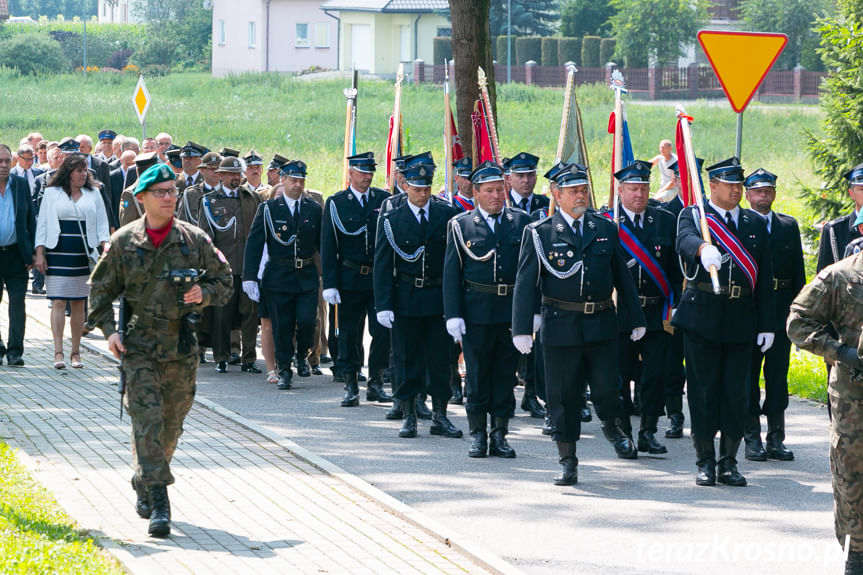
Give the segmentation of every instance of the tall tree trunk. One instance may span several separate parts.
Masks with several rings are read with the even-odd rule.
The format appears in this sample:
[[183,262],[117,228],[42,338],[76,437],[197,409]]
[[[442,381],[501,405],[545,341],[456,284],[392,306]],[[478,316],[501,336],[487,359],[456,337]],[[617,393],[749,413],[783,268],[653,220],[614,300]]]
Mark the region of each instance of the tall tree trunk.
[[470,117],[475,102],[480,96],[477,77],[477,68],[482,65],[488,77],[488,90],[494,116],[497,120],[495,82],[489,24],[490,0],[449,0],[452,29],[452,44],[458,129],[466,157],[471,157],[473,149],[472,135],[473,129]]

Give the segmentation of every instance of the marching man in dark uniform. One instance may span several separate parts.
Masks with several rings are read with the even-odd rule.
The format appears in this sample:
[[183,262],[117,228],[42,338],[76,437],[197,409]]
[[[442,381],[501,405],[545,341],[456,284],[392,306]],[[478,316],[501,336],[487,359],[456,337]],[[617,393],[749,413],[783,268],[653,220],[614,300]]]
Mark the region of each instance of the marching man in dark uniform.
[[[769,238],[769,244],[773,266],[773,288],[776,306],[774,331],[775,337],[772,347],[764,354],[756,344],[752,348],[752,363],[749,375],[749,407],[744,428],[745,456],[747,460],[764,461],[768,458],[789,461],[794,459],[793,452],[785,447],[785,411],[788,405],[788,377],[791,343],[786,334],[785,325],[793,299],[805,285],[805,272],[801,238],[797,222],[793,217],[772,211],[772,205],[776,197],[776,182],[777,176],[763,169],[758,169],[747,177],[744,183],[747,201],[753,210],[765,219]],[[767,415],[766,451],[761,441],[760,414]],[[760,406],[760,394],[759,381],[762,368],[762,361],[765,381],[765,402]]]
[[332,306],[338,305],[338,354],[335,369],[344,376],[346,393],[340,404],[344,407],[359,406],[359,392],[357,375],[361,367],[359,348],[362,338],[363,317],[368,317],[368,328],[372,339],[368,357],[369,375],[366,396],[367,401],[391,402],[393,398],[383,390],[381,375],[388,365],[390,332],[378,323],[376,318],[372,275],[378,217],[383,201],[390,196],[386,191],[371,187],[376,165],[372,151],[349,157],[349,187],[329,197],[325,205],[322,224],[321,252],[323,285],[323,299]]
[[[444,266],[444,306],[447,330],[453,339],[462,343],[466,367],[466,407],[470,434],[473,440],[468,453],[469,457],[484,457],[488,454],[508,458],[515,457],[515,452],[507,443],[508,420],[514,415],[514,400],[515,373],[520,353],[512,345],[511,332],[513,293],[523,230],[530,222],[530,217],[520,210],[506,207],[502,167],[484,161],[473,174],[472,179],[476,210],[460,214],[451,220]],[[492,418],[490,444],[487,428],[489,413]]]
[[[690,408],[692,433],[697,457],[696,485],[715,485],[716,481],[733,486],[746,486],[746,479],[738,472],[736,456],[743,434],[749,393],[747,385],[753,343],[758,345],[763,354],[773,345],[775,303],[772,266],[768,236],[764,218],[750,210],[738,207],[742,196],[743,169],[735,156],[707,168],[710,180],[710,201],[704,207],[715,245],[702,240],[697,206],[686,207],[679,216],[676,248],[682,262],[687,282],[671,324],[683,332],[688,403]],[[708,270],[714,265],[718,272],[721,293],[715,295]],[[713,438],[721,430],[718,472]]]
[[551,216],[525,227],[515,288],[512,323],[513,343],[522,354],[529,353],[533,345],[533,333],[540,329],[543,346],[548,404],[553,426],[552,439],[556,442],[563,473],[555,479],[555,485],[571,485],[577,482],[576,441],[580,438],[583,392],[588,381],[591,387],[591,396],[605,436],[613,445],[618,456],[627,459],[637,458],[637,450],[621,427],[623,412],[619,394],[617,373],[612,367],[617,359],[617,321],[612,293],[616,288],[618,305],[627,309],[633,326],[632,339],[637,340],[644,336],[646,323],[634,282],[618,249],[618,231],[608,218],[587,210],[589,193],[588,176],[583,166],[573,164],[558,174],[555,200],[560,209]]
[[392,329],[392,342],[396,385],[394,392],[405,414],[405,421],[399,432],[399,437],[417,437],[416,396],[427,389],[432,398],[433,412],[430,434],[458,438],[463,434],[447,418],[447,405],[450,395],[448,360],[450,339],[447,333],[443,306],[442,281],[448,221],[456,212],[448,203],[432,200],[431,187],[434,171],[433,165],[420,163],[405,170],[407,201],[381,216],[378,226],[374,263],[374,296],[377,321],[386,328]]
[[830,265],[842,259],[847,244],[861,236],[854,223],[863,206],[863,162],[843,174],[848,183],[848,193],[855,205],[854,211],[824,224],[821,234],[817,264],[817,272]]
[[474,193],[471,177],[472,171],[472,162],[471,158],[466,157],[453,164],[455,179],[457,190],[453,198],[452,206],[458,211],[461,212],[473,210],[475,206]]
[[[272,321],[276,360],[279,372],[278,388],[284,391],[291,388],[292,372],[290,367],[294,354],[293,336],[296,330],[297,373],[301,377],[310,377],[311,373],[307,358],[313,345],[317,313],[319,279],[313,256],[319,251],[322,208],[317,202],[303,194],[306,176],[306,164],[296,159],[281,166],[281,182],[285,193],[278,198],[264,202],[259,207],[252,225],[246,245],[243,276],[243,289],[251,300],[265,306]],[[265,244],[267,246],[268,258],[259,289],[257,276]]]
[[[638,451],[654,454],[667,453],[667,448],[655,439],[658,419],[664,412],[667,357],[670,335],[666,328],[671,319],[671,310],[679,299],[682,279],[674,247],[677,225],[676,218],[670,212],[648,205],[651,163],[638,160],[614,174],[620,184],[620,202],[619,219],[620,249],[635,282],[647,325],[647,334],[637,342],[630,340],[631,321],[623,307],[618,315],[620,333],[618,366],[625,394],[629,392],[629,380],[640,380],[642,384],[641,399],[641,422],[637,444]],[[641,356],[641,373],[635,370]]]

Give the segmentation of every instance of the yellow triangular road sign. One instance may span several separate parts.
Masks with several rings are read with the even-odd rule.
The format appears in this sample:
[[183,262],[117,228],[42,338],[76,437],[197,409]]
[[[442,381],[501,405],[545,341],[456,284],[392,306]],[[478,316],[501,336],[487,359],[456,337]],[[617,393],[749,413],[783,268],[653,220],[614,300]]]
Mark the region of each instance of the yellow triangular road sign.
[[787,36],[783,34],[702,30],[698,34],[698,39],[714,70],[733,109],[740,114],[744,110],[766,75],[787,44]]

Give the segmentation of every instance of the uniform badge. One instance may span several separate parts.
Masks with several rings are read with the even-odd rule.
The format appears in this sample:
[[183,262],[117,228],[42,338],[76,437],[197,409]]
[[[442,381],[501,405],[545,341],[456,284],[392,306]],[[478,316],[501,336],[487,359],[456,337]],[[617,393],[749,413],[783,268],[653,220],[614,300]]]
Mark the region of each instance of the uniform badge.
[[563,267],[565,264],[565,260],[562,259],[558,259],[557,262],[557,264],[559,267]]
[[587,224],[590,229],[594,229],[595,225],[593,221],[588,221]]
[[479,222],[480,224],[480,219],[478,215],[475,215],[473,219],[474,222],[478,224]]
[[288,230],[287,229],[287,226],[285,225],[283,225],[281,229],[284,231]]
[[650,215],[648,215],[647,218],[646,217],[648,223],[653,223],[653,217]]
[[556,230],[561,233],[564,229],[564,225],[560,223],[559,222],[556,226]]
[[571,258],[572,257],[574,256],[574,252],[571,250],[570,250],[566,252],[566,256]]
[[471,246],[471,241],[469,240],[467,241],[466,242],[466,247],[470,248]]
[[506,217],[508,221],[513,221],[513,217],[511,213],[506,213]]

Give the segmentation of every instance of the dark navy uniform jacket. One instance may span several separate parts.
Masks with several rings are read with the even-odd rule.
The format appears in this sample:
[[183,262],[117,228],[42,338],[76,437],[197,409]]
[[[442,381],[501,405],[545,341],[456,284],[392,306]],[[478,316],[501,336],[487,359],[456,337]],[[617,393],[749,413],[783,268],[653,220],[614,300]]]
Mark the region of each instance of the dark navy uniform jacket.
[[[513,335],[527,335],[532,333],[532,315],[540,310],[542,315],[541,339],[546,346],[574,346],[601,342],[617,338],[618,332],[614,306],[592,313],[565,310],[548,304],[539,305],[539,295],[566,302],[586,302],[598,304],[611,298],[613,290],[617,289],[617,305],[628,310],[633,327],[645,327],[646,323],[633,279],[620,252],[617,228],[611,220],[595,212],[586,212],[583,217],[582,237],[580,241],[558,210],[552,216],[531,224],[525,228],[515,289],[512,324]],[[580,270],[575,267],[580,260],[582,266]]]
[[[513,293],[524,227],[530,223],[530,218],[525,212],[515,208],[503,208],[494,233],[478,210],[460,213],[450,221],[444,269],[444,307],[446,319],[461,317],[468,323],[488,325],[493,324],[510,324],[512,317]],[[501,295],[471,289],[467,281],[488,286],[496,285]]]
[[314,263],[307,263],[320,249],[322,209],[317,202],[304,196],[298,200],[300,210],[298,228],[284,196],[262,203],[256,212],[245,247],[243,281],[256,281],[264,245],[267,246],[268,259],[261,281],[261,289],[290,293],[300,293],[318,289],[318,273]]
[[774,333],[784,333],[786,321],[790,311],[790,304],[806,283],[805,270],[801,236],[797,221],[791,216],[772,211],[769,241],[773,270],[776,307]]
[[392,311],[396,314],[412,317],[443,316],[442,280],[447,234],[447,224],[456,211],[446,203],[429,200],[428,205],[428,227],[425,236],[421,233],[420,223],[406,202],[382,215],[378,224],[376,248],[374,262],[374,283],[375,307],[377,311]]
[[[531,195],[531,200],[528,205],[526,212],[530,214],[539,209],[548,209],[550,201],[548,196],[540,195],[535,193]],[[509,198],[512,207],[521,208],[520,203],[521,197],[516,191],[511,191],[509,194]]]
[[817,266],[818,271],[842,259],[847,245],[853,240],[861,236],[854,224],[857,215],[853,212],[828,222],[823,226],[820,239]]
[[374,257],[377,225],[381,205],[390,195],[384,190],[369,187],[365,211],[350,188],[334,194],[327,199],[323,213],[321,243],[323,289],[336,288],[340,290],[357,291],[369,291],[373,289],[371,269]]

